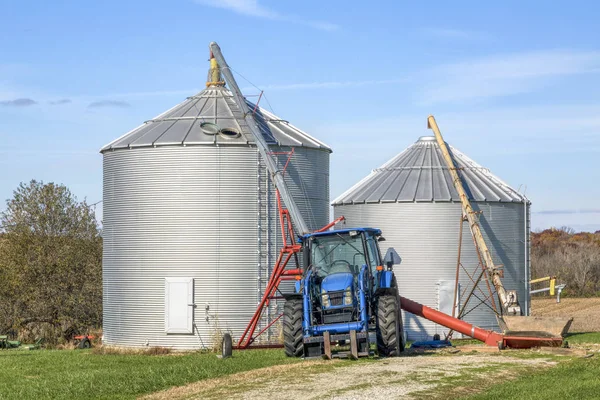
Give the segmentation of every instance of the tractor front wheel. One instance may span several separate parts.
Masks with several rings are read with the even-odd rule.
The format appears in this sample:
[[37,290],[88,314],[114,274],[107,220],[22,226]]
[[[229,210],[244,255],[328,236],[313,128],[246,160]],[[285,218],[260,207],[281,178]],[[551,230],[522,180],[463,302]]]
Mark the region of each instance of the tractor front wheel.
[[377,304],[377,327],[376,331],[378,352],[380,356],[389,357],[398,356],[404,349],[403,327],[402,325],[399,298],[394,294],[387,294],[379,296]]
[[284,305],[283,328],[285,354],[289,357],[299,357],[303,355],[303,337],[302,326],[303,308],[302,299],[288,299]]

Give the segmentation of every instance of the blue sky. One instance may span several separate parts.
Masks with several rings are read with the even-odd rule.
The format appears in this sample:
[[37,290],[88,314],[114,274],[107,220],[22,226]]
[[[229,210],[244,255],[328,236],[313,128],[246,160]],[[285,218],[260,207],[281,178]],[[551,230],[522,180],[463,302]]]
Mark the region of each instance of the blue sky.
[[600,29],[597,23],[600,7],[595,1],[544,2],[540,1],[468,2],[341,1],[205,0],[136,1],[0,1],[0,200],[9,198],[19,182],[34,179],[64,183],[80,198],[94,203],[102,198],[102,159],[98,148],[202,89],[206,78],[208,42],[217,40],[233,69],[249,80],[236,76],[248,95],[259,93],[250,83],[263,89],[274,112],[333,147],[331,170],[331,199],[428,132],[426,116],[434,113],[447,141],[527,195],[533,202],[533,228],[568,225],[578,230],[600,230],[600,167]]

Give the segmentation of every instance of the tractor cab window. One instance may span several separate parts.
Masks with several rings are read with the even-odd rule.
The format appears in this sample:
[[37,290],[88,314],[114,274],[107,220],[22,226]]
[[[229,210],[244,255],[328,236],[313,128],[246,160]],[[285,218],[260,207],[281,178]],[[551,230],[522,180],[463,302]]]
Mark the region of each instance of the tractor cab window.
[[347,272],[355,274],[360,270],[360,267],[366,263],[366,259],[363,248],[361,232],[357,232],[356,234],[352,235],[348,233],[314,237],[312,240],[310,260],[317,276],[322,277],[332,274],[342,272]]
[[369,263],[373,277],[376,273],[377,266],[381,265],[381,259],[378,247],[377,240],[374,236],[369,235],[366,241],[367,243],[367,249],[368,253]]

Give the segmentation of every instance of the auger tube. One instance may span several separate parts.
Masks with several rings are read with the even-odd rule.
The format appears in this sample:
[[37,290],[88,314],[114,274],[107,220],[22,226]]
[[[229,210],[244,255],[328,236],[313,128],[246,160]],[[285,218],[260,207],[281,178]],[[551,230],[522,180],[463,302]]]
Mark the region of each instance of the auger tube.
[[470,203],[469,198],[464,189],[462,181],[457,171],[457,167],[454,162],[451,156],[434,117],[431,114],[428,118],[428,127],[433,130],[437,143],[441,150],[445,161],[452,178],[454,186],[459,195],[463,208],[464,214],[468,221],[472,235],[476,242],[484,261],[484,266],[495,288],[502,307],[504,313],[510,304],[510,299],[509,299],[501,281],[499,268],[495,265],[490,252],[481,232],[477,216]]
[[278,190],[291,216],[295,227],[299,235],[307,234],[311,232],[298,207],[292,197],[286,184],[281,171],[269,153],[269,148],[254,118],[254,114],[249,108],[233,75],[230,68],[224,58],[220,48],[216,42],[210,42],[210,48],[230,89],[234,95],[235,100],[242,113],[245,120],[255,140],[256,144],[261,156],[264,161],[275,186]]

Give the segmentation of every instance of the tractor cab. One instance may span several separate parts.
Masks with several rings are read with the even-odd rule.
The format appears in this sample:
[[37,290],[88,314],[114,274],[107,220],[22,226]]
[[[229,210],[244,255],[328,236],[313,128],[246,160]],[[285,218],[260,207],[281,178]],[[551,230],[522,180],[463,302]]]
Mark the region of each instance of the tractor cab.
[[377,242],[382,232],[376,229],[361,228],[326,232],[308,235],[303,238],[305,262],[314,277],[314,288],[317,305],[323,313],[323,323],[340,322],[348,322],[352,316],[343,309],[357,309],[359,278],[362,269],[366,286],[372,286],[377,266],[381,265],[381,258]]
[[356,286],[363,269],[369,291],[374,291],[380,287],[387,287],[385,274],[379,273],[385,271],[392,271],[392,265],[400,264],[400,258],[393,248],[388,249],[384,259],[382,258],[379,247],[378,242],[385,240],[381,235],[381,230],[372,228],[357,228],[322,232],[306,235],[302,237],[305,271],[312,274],[322,296],[321,304],[327,309],[355,304],[350,299],[356,300]]

